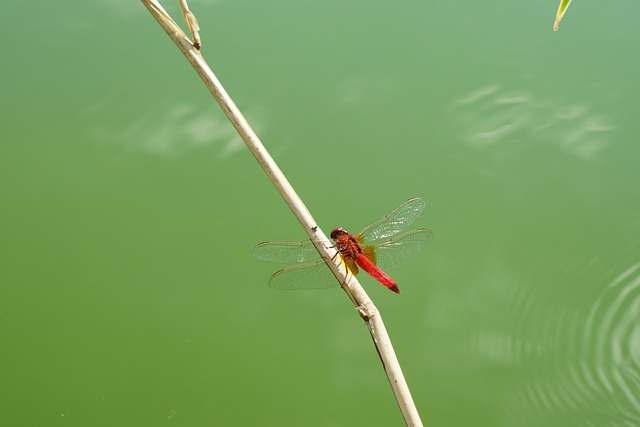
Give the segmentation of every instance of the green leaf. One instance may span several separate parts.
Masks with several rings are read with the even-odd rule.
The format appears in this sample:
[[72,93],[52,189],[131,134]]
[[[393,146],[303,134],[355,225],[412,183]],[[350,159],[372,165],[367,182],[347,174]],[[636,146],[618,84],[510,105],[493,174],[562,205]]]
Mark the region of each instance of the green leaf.
[[568,7],[571,2],[571,0],[561,0],[559,7],[557,11],[555,20],[553,28],[554,31],[557,31],[559,24],[563,17]]

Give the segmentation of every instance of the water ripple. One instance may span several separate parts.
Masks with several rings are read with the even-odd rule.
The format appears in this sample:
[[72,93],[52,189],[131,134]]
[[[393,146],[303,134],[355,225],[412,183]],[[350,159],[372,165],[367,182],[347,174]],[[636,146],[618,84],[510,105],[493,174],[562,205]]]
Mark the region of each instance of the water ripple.
[[[449,330],[455,329],[456,333],[447,337],[447,354],[465,354],[470,363],[450,367],[456,371],[467,368],[467,376],[491,376],[491,392],[487,402],[501,418],[499,425],[536,426],[623,426],[640,425],[640,263],[636,259],[621,268],[613,267],[602,255],[587,261],[566,266],[566,260],[557,260],[558,265],[546,268],[559,273],[555,276],[561,283],[545,285],[523,278],[502,259],[493,256],[483,262],[487,271],[475,271],[475,275],[459,293],[451,294],[452,299],[443,299],[446,310],[438,313],[448,316],[438,321]],[[485,398],[486,388],[466,390],[476,401]],[[431,318],[428,323],[435,324],[437,319]]]
[[539,408],[561,414],[568,411],[590,420],[607,420],[607,425],[639,425],[640,418],[640,263],[636,263],[618,275],[585,308],[577,307],[551,311],[541,325],[539,340],[542,344],[543,354],[527,351],[521,352],[516,358],[527,366],[538,358],[546,364],[535,370],[536,376],[531,387],[526,388],[520,396],[522,406],[527,402]]

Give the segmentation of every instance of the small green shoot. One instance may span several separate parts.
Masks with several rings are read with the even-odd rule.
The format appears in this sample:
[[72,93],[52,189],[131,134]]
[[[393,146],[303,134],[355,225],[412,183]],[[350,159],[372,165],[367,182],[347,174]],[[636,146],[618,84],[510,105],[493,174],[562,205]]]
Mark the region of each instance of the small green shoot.
[[555,20],[553,28],[554,31],[557,31],[559,24],[563,17],[568,7],[571,2],[571,0],[561,0],[560,3],[559,7],[557,11]]

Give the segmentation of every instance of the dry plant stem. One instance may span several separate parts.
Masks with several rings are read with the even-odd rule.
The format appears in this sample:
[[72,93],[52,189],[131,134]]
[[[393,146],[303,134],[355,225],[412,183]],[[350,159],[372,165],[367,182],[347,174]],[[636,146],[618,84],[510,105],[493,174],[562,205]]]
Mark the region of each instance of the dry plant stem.
[[153,16],[190,62],[261,166],[305,230],[321,255],[355,306],[368,327],[397,401],[408,426],[423,426],[401,370],[390,340],[378,311],[364,290],[353,275],[347,273],[334,248],[325,243],[329,241],[320,229],[313,218],[284,175],[280,170],[248,123],[222,86],[201,55],[199,51],[180,28],[155,0],[141,0]]

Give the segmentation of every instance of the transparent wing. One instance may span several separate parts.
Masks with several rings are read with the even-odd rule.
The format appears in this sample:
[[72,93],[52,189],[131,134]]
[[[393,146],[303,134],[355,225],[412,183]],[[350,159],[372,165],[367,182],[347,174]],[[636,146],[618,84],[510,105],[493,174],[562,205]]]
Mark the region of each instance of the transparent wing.
[[335,277],[322,259],[320,260],[303,264],[291,266],[278,271],[270,278],[269,287],[275,290],[290,290],[313,289],[319,289],[340,286]]
[[369,225],[358,234],[357,238],[360,242],[370,244],[377,244],[379,239],[385,239],[398,233],[418,218],[427,204],[420,198],[412,198],[403,203],[387,215]]
[[422,249],[433,239],[433,233],[429,230],[425,228],[420,228],[400,235],[389,238],[371,246],[364,246],[363,249],[365,255],[375,262],[378,267],[384,271],[391,270]]
[[[272,262],[301,263],[320,259],[320,256],[314,245],[309,240],[300,242],[264,242],[258,245],[254,248],[253,255],[259,259]],[[330,245],[327,241],[328,247]]]

